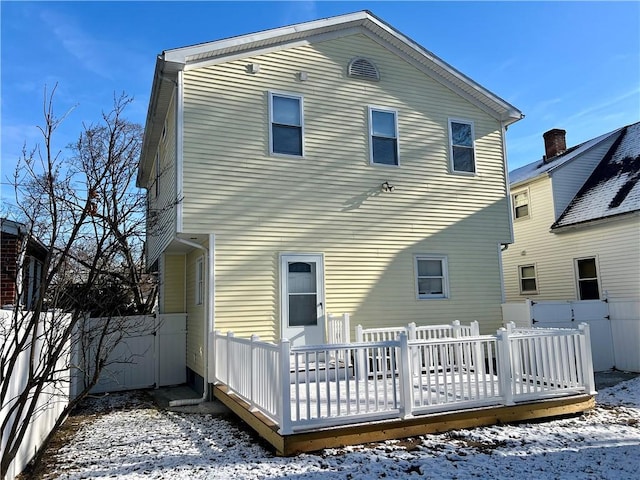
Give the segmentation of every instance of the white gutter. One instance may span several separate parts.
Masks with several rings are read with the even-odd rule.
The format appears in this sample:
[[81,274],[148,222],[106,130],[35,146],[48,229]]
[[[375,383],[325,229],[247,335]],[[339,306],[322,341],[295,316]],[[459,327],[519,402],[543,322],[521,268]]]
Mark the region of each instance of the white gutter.
[[175,240],[180,243],[204,251],[207,259],[208,275],[207,302],[205,306],[204,337],[203,345],[204,367],[204,372],[203,379],[204,381],[202,397],[193,399],[182,399],[170,401],[168,406],[173,407],[197,405],[207,401],[208,397],[209,374],[208,370],[209,362],[209,344],[209,333],[213,326],[213,316],[214,296],[213,289],[214,285],[213,281],[214,277],[214,256],[211,252],[215,251],[215,234],[209,233],[209,247],[208,249],[200,244],[176,237]]

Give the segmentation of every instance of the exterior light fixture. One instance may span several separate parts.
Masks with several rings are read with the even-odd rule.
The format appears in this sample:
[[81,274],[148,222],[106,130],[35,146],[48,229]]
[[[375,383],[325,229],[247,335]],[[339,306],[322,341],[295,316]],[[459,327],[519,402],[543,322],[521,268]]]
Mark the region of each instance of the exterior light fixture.
[[392,192],[395,190],[395,186],[391,185],[388,181],[385,181],[381,186],[382,191],[387,192]]

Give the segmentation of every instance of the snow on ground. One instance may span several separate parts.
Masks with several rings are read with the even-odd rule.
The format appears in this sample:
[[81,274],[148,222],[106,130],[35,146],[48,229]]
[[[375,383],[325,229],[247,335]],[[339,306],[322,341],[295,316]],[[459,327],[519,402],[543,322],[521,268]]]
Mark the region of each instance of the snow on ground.
[[306,454],[291,458],[275,457],[246,427],[229,417],[159,411],[150,403],[129,394],[114,394],[86,406],[90,411],[104,409],[109,412],[82,427],[71,441],[57,452],[44,479],[114,478],[137,479],[265,479],[269,478],[308,479],[414,478],[437,479],[616,479],[640,479],[640,376],[599,392],[597,409],[584,415],[551,421],[507,426],[492,426],[367,445],[325,450],[316,454]]

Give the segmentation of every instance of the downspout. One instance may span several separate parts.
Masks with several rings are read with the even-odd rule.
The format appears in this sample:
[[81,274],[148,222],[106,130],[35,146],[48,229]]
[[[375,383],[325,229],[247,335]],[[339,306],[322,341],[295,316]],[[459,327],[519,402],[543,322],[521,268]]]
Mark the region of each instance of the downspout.
[[209,247],[208,249],[200,244],[176,237],[175,240],[181,244],[202,250],[206,255],[208,271],[207,300],[205,307],[205,313],[203,345],[204,363],[203,361],[204,371],[204,385],[202,397],[193,399],[182,399],[170,401],[168,406],[173,407],[196,405],[203,403],[208,400],[208,380],[209,374],[208,370],[209,362],[209,331],[213,324],[213,306],[214,304],[213,285],[214,271],[213,273],[214,257],[211,253],[215,248],[215,234],[209,233]]
[[505,186],[509,215],[509,243],[499,243],[498,247],[498,251],[500,275],[501,299],[501,303],[505,303],[506,299],[502,256],[504,251],[506,251],[509,245],[510,244],[514,243],[513,214],[512,201],[510,191],[510,186],[506,142],[506,132],[508,127],[504,121],[501,122],[502,144],[505,178]]

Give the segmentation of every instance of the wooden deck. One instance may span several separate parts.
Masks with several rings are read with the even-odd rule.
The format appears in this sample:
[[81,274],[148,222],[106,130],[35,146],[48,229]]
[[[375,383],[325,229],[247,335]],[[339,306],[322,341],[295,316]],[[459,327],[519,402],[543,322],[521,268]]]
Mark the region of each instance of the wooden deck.
[[579,413],[593,409],[595,405],[594,395],[580,394],[559,398],[539,400],[510,406],[495,406],[458,410],[451,412],[426,414],[406,419],[396,419],[317,429],[313,431],[282,435],[278,433],[279,427],[262,413],[250,410],[249,404],[235,395],[229,395],[227,387],[223,385],[214,387],[214,396],[229,408],[273,447],[278,455],[287,456],[329,448],[409,437],[458,429],[555,417]]

